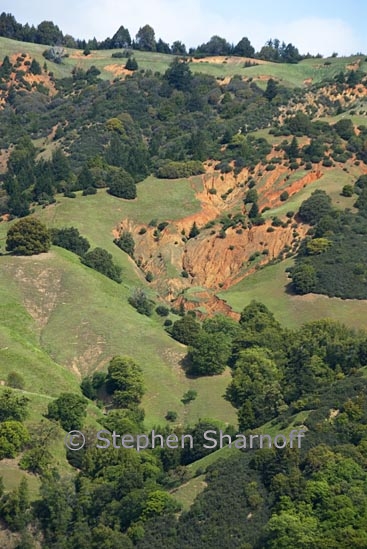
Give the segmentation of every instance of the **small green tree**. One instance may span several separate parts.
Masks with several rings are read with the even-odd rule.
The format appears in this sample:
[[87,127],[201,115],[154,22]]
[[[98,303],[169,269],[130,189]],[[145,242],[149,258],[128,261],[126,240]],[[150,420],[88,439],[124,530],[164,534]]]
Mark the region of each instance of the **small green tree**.
[[62,393],[60,396],[48,405],[48,412],[47,416],[49,419],[53,419],[60,422],[61,426],[67,431],[71,431],[73,429],[80,429],[83,425],[84,419],[86,416],[87,400],[83,397],[77,394],[71,393]]
[[153,311],[154,303],[147,296],[144,290],[139,288],[135,288],[133,293],[128,299],[129,304],[133,306],[139,313],[147,316],[151,316]]
[[298,158],[299,154],[299,147],[297,138],[294,136],[289,146],[287,147],[286,152],[288,156],[289,159],[293,160]]
[[155,30],[148,24],[138,29],[135,39],[136,48],[140,50],[147,51],[155,51],[156,49]]
[[144,393],[143,373],[141,368],[132,358],[117,356],[110,361],[108,368],[108,374],[106,380],[106,387],[109,393],[113,395],[114,404],[120,407],[127,407],[139,404]]
[[119,266],[114,264],[112,255],[102,248],[98,247],[88,252],[81,258],[81,262],[85,265],[97,271],[113,280],[118,283],[122,282],[121,274],[122,270]]
[[146,274],[145,278],[148,283],[150,283],[154,280],[154,276],[152,272],[150,271],[149,270]]
[[247,193],[245,198],[244,201],[245,204],[249,203],[253,203],[258,201],[258,194],[256,190],[257,189],[251,188]]
[[169,315],[169,311],[168,307],[167,307],[163,305],[158,305],[155,310],[156,310],[157,314],[162,317],[165,317]]
[[80,256],[82,256],[87,252],[90,247],[88,240],[80,235],[79,230],[73,227],[66,227],[59,229],[51,229],[50,233],[51,235],[52,244],[58,246],[62,247]]
[[118,247],[129,255],[133,258],[134,254],[135,243],[131,232],[127,231],[123,231],[123,232],[119,238],[114,240],[114,242]]
[[259,208],[257,202],[254,202],[248,214],[250,219],[256,219],[258,216],[259,218]]
[[319,222],[321,218],[328,214],[332,211],[332,206],[331,199],[322,189],[317,189],[312,193],[310,197],[303,202],[299,210],[299,215],[302,221],[309,223],[313,225]]
[[13,531],[22,531],[22,539],[18,547],[27,549],[34,546],[29,544],[27,545],[22,543],[24,540],[24,530],[26,526],[30,521],[31,516],[30,511],[30,502],[28,485],[27,480],[23,477],[19,484],[19,486],[5,495],[2,502],[1,509],[1,514],[9,529]]
[[337,122],[334,126],[334,128],[337,133],[341,138],[345,140],[349,140],[351,137],[355,135],[354,126],[352,120],[347,118],[343,118]]
[[243,37],[239,42],[234,48],[233,54],[236,56],[248,57],[253,58],[255,54],[255,50],[251,43],[247,37]]
[[199,230],[195,221],[194,222],[190,230],[189,234],[189,238],[193,238],[200,234],[200,230]]
[[25,218],[16,222],[7,232],[6,250],[13,253],[15,255],[34,255],[46,252],[48,252],[51,245],[50,234],[46,226],[35,218]]
[[179,58],[175,58],[165,73],[164,78],[168,83],[171,87],[181,91],[188,91],[191,87],[193,76],[190,69],[189,65],[184,61],[180,60]]
[[195,390],[190,389],[185,393],[184,394],[181,400],[181,402],[185,405],[196,399],[197,395],[197,391]]
[[136,198],[136,185],[133,178],[127,171],[121,169],[112,173],[108,191],[112,195],[121,198],[128,199],[132,199]]
[[215,375],[220,374],[224,371],[231,353],[231,340],[229,336],[221,333],[208,333],[203,330],[196,336],[194,347],[190,347],[188,355],[191,363],[190,372],[196,375]]
[[165,418],[168,421],[174,422],[176,421],[178,416],[177,412],[170,410],[168,411],[167,412]]
[[166,492],[162,490],[156,490],[150,493],[144,505],[143,512],[141,517],[143,521],[157,517],[166,513],[171,514],[176,513],[181,510],[182,506],[179,502],[174,499],[171,495]]
[[267,83],[267,86],[264,95],[269,102],[271,102],[277,94],[278,92],[278,87],[276,82],[274,79],[270,78]]
[[42,70],[40,64],[34,59],[33,58],[29,69],[32,74],[36,75],[40,75],[42,74]]
[[308,241],[306,245],[306,250],[308,255],[316,255],[320,254],[324,252],[330,247],[331,243],[327,238],[322,237],[320,238],[314,238]]
[[134,71],[138,70],[138,64],[135,58],[136,57],[129,57],[125,65],[125,69],[129,70]]
[[195,345],[196,338],[199,333],[201,329],[200,325],[193,317],[188,315],[174,322],[172,329],[172,337],[178,341],[186,345]]
[[10,419],[21,422],[25,420],[28,416],[28,412],[27,407],[28,407],[29,399],[23,395],[19,395],[14,391],[10,389],[6,389],[1,392],[0,397],[0,423]]
[[292,279],[292,283],[294,290],[297,294],[303,295],[314,291],[316,287],[316,283],[317,281],[315,268],[311,264],[303,262],[295,266],[291,274]]
[[354,192],[353,186],[349,184],[347,184],[343,186],[342,190],[341,195],[345,197],[352,197]]
[[0,459],[9,458],[14,458],[22,448],[29,439],[29,434],[26,428],[23,424],[18,421],[10,420],[0,423]]

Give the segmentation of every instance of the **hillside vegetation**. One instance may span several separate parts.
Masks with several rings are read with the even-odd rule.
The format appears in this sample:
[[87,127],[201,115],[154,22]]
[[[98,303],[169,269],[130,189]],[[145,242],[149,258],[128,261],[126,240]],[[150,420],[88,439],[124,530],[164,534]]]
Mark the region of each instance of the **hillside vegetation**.
[[[138,40],[114,49],[113,42],[63,45],[63,56],[56,63],[43,54],[54,42],[36,44],[0,37],[0,382],[0,471],[5,489],[0,488],[1,546],[70,549],[110,547],[226,547],[267,548],[365,547],[366,494],[365,455],[367,336],[367,213],[367,76],[365,56],[283,59],[296,50],[272,42],[256,53],[230,47],[222,56],[209,51],[213,41],[181,54],[146,51]],[[234,438],[237,432],[279,434],[305,428],[305,445],[298,449],[203,448],[203,435],[208,429]],[[96,450],[93,442],[99,429],[124,433],[191,434],[195,447]],[[86,447],[78,453],[66,449],[63,438],[71,428],[86,433]],[[138,63],[132,70],[125,67],[128,59]]]

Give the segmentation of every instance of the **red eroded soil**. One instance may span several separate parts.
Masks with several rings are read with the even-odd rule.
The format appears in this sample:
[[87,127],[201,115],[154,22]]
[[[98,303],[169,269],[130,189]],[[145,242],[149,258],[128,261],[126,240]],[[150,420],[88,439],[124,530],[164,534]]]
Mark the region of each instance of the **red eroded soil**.
[[[311,171],[300,179],[295,181],[291,184],[285,189],[290,196],[294,195],[307,185],[314,182],[322,177],[322,172],[318,169],[314,170],[316,171]],[[264,193],[261,194],[261,208],[268,207],[273,208],[278,206],[281,204],[280,195],[279,191],[275,191],[267,186],[267,188]]]
[[[50,95],[56,95],[57,91],[53,82],[50,77],[46,71],[42,71],[42,75],[35,75],[29,72],[29,66],[25,65],[25,62],[32,62],[32,57],[28,55],[23,59],[20,65],[16,70],[19,71],[24,71],[24,75],[23,77],[25,81],[32,85],[35,84],[43,84],[49,91]],[[21,58],[21,53],[16,53],[10,57],[10,61],[14,67],[17,62],[17,58]],[[16,75],[15,73],[12,73],[8,87],[17,82]]]
[[[215,312],[222,312],[234,317],[228,305],[213,294],[217,291],[231,287],[255,270],[250,260],[251,256],[258,254],[256,263],[262,265],[284,253],[284,249],[296,249],[309,227],[298,226],[296,238],[290,223],[285,227],[277,227],[268,232],[271,220],[262,225],[242,230],[239,226],[227,228],[225,238],[221,238],[219,234],[221,226],[217,221],[212,228],[202,230],[206,223],[215,220],[222,214],[234,211],[244,211],[243,199],[248,189],[244,184],[249,175],[248,170],[244,168],[237,176],[233,172],[222,174],[214,170],[215,161],[208,161],[205,165],[206,173],[201,176],[201,188],[197,183],[197,179],[193,180],[192,184],[201,207],[199,212],[172,222],[160,234],[158,240],[154,235],[154,228],[125,219],[114,229],[113,234],[115,238],[124,230],[132,232],[135,243],[135,260],[139,262],[143,272],[152,271],[154,278],[152,284],[160,295],[165,297],[168,302],[183,299],[182,290],[199,287],[208,289],[199,293],[196,300],[185,300],[185,309],[204,307],[207,316]],[[261,207],[267,206],[274,207],[281,203],[279,197],[284,187],[284,175],[292,173],[284,165],[277,165],[276,169],[265,174],[266,178],[259,190]],[[306,185],[320,178],[322,174],[320,170],[316,169],[288,186],[287,190],[290,195],[295,194]],[[194,221],[201,230],[199,236],[187,240],[183,238],[182,230],[188,235]],[[261,168],[259,164],[252,176],[256,178]],[[221,196],[225,194],[232,189],[225,200]],[[181,276],[183,271],[187,273],[188,277]],[[139,234],[144,226],[145,233]]]
[[123,76],[130,75],[135,71],[133,71],[126,69],[125,69],[123,65],[115,64],[112,64],[105,66],[104,69],[105,70],[112,73],[115,77],[119,76]]

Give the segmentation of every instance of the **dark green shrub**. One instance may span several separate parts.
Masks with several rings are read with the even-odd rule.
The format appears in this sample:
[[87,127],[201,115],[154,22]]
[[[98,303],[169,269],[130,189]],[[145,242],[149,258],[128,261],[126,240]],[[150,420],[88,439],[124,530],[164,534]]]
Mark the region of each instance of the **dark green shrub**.
[[168,421],[175,422],[177,420],[178,414],[175,412],[170,410],[170,411],[167,412],[165,418]]
[[94,187],[88,187],[82,191],[82,196],[95,195],[97,193],[97,189]]
[[147,316],[151,316],[153,311],[154,302],[148,298],[144,290],[137,287],[133,292],[133,293],[128,299],[129,304],[133,306],[140,314]]
[[71,227],[66,227],[59,229],[51,229],[50,231],[52,244],[66,249],[80,256],[82,256],[87,252],[90,247],[88,240],[80,235],[78,229]]
[[169,308],[163,305],[158,305],[155,310],[156,310],[156,312],[159,316],[164,317],[168,316],[169,312]]
[[88,252],[81,258],[81,262],[85,265],[97,271],[115,281],[120,284],[122,280],[121,276],[122,268],[114,264],[112,255],[102,248],[96,247],[96,248]]
[[127,231],[123,231],[123,232],[119,238],[114,240],[114,242],[119,248],[125,252],[131,257],[133,258],[134,256],[135,243],[131,232]]
[[50,234],[46,226],[35,218],[25,218],[18,221],[10,227],[7,233],[6,246],[6,250],[13,253],[15,255],[30,255],[43,253],[49,250],[51,243]]

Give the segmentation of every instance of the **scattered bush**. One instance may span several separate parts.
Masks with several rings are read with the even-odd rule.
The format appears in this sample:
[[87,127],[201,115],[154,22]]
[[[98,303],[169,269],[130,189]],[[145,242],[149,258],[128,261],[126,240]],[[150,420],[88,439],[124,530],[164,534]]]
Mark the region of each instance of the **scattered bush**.
[[176,412],[169,410],[166,414],[165,418],[167,421],[174,422],[177,420],[178,414]]
[[25,385],[25,382],[23,376],[17,372],[13,371],[8,373],[6,384],[9,387],[17,389],[24,389]]
[[195,175],[199,175],[205,173],[204,165],[199,161],[193,160],[191,161],[173,161],[166,164],[160,167],[156,172],[156,176],[159,178],[170,179],[174,179],[188,177]]
[[145,278],[148,283],[151,283],[153,281],[154,277],[153,273],[150,271],[149,270],[146,274]]
[[185,405],[196,399],[197,395],[197,391],[195,390],[190,389],[185,393],[184,394],[181,400],[181,402]]
[[133,292],[133,293],[128,299],[129,304],[133,306],[140,314],[147,316],[151,316],[153,311],[154,302],[148,298],[144,290],[137,287]]
[[122,268],[114,264],[112,255],[108,252],[102,248],[96,247],[96,248],[88,252],[81,258],[81,262],[85,265],[97,271],[113,280],[118,283],[121,283],[122,279],[121,276]]
[[115,239],[114,242],[117,246],[131,257],[133,258],[134,256],[135,243],[131,232],[127,231],[123,231],[119,238]]
[[168,316],[169,312],[169,308],[163,305],[158,305],[155,310],[156,310],[156,312],[159,316],[164,317]]
[[54,228],[50,230],[51,240],[52,244],[66,249],[80,256],[82,256],[87,252],[90,247],[88,240],[80,235],[78,229],[71,227],[66,227],[59,229],[54,229]]

